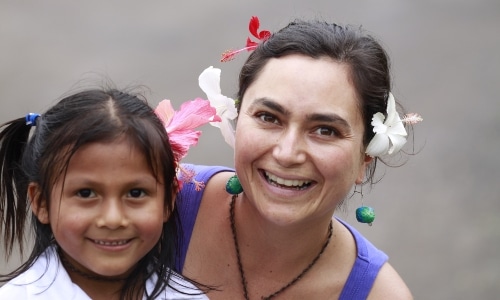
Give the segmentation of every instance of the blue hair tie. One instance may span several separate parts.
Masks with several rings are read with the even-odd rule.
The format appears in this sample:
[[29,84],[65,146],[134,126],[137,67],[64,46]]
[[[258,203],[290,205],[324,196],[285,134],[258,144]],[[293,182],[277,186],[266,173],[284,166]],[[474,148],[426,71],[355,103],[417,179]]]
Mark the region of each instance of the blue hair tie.
[[34,113],[28,113],[25,118],[26,120],[26,125],[32,126],[36,126],[36,120],[39,116],[40,118],[40,114]]

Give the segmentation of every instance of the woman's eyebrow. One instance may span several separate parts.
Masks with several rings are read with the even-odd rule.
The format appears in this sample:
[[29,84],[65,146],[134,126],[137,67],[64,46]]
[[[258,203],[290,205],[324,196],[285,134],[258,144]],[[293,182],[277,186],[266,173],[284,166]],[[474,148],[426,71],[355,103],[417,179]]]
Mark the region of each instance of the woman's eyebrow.
[[254,107],[260,105],[264,106],[272,110],[284,115],[289,115],[289,111],[283,106],[279,104],[271,99],[266,97],[262,97],[264,98],[259,98],[255,99],[253,103],[251,104],[249,108],[253,108]]
[[334,123],[345,128],[346,129],[351,130],[351,127],[349,123],[343,118],[337,114],[333,113],[328,113],[322,114],[318,113],[314,113],[307,116],[307,119],[311,121],[318,122]]
[[[339,115],[334,113],[314,113],[306,116],[309,121],[317,122],[332,123],[342,127],[350,132],[352,128],[348,122],[343,118]],[[269,98],[263,97],[264,98],[259,98],[254,101],[250,106],[250,108],[260,105],[264,106],[272,110],[284,115],[288,115],[291,113],[285,107]]]

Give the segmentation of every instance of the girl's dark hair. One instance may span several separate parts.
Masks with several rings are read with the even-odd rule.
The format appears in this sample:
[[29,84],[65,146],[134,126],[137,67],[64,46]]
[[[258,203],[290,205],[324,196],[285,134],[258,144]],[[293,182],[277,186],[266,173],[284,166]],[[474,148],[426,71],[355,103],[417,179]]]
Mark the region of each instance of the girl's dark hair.
[[[145,289],[146,279],[155,274],[159,279],[148,298],[153,298],[169,285],[169,281],[174,275],[169,267],[173,267],[177,248],[177,211],[174,206],[173,192],[176,188],[176,162],[164,127],[146,101],[137,96],[114,89],[105,90],[95,89],[80,92],[65,98],[36,119],[36,128],[31,133],[31,127],[26,125],[24,117],[2,124],[0,135],[0,233],[8,259],[16,242],[22,254],[24,246],[23,242],[30,213],[29,200],[27,196],[28,184],[32,182],[39,185],[43,198],[50,199],[52,188],[57,180],[64,177],[70,160],[74,153],[84,145],[96,142],[112,142],[123,137],[143,152],[152,171],[158,181],[164,183],[165,191],[164,205],[171,218],[164,223],[161,238],[140,262],[126,280],[121,295],[121,299],[131,299],[142,298],[142,293]],[[0,276],[0,282],[5,282],[27,270],[48,247],[56,243],[50,225],[41,223],[31,212],[31,225],[34,236],[34,246],[27,261],[11,273]]]
[[[349,26],[342,26],[319,21],[306,21],[296,20],[272,35],[269,39],[262,43],[252,52],[242,68],[239,77],[239,90],[237,94],[237,108],[239,112],[243,97],[247,89],[255,80],[266,64],[270,59],[295,54],[303,55],[314,58],[328,57],[349,67],[351,79],[357,94],[365,128],[363,142],[366,147],[374,135],[371,124],[371,119],[376,112],[381,112],[386,115],[387,100],[391,88],[390,65],[388,56],[384,49],[375,39],[360,28]],[[378,158],[374,158],[372,162],[368,167],[366,182],[372,182],[376,164]]]

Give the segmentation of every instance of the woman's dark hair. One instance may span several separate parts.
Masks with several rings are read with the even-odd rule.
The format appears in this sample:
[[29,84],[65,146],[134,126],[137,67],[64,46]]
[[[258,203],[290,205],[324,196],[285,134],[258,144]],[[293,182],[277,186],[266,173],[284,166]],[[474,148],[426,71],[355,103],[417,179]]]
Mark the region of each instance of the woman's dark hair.
[[[381,112],[386,115],[387,100],[391,89],[390,64],[388,56],[384,49],[375,39],[360,28],[349,26],[342,26],[319,21],[306,21],[296,20],[274,34],[268,39],[262,43],[252,52],[242,68],[239,77],[239,90],[237,94],[237,108],[239,112],[243,97],[247,89],[256,79],[266,64],[270,59],[295,54],[303,55],[314,58],[328,57],[349,67],[350,75],[358,97],[360,110],[364,121],[364,133],[363,142],[366,147],[374,135],[371,124],[371,119],[376,112]],[[377,159],[376,157],[368,167],[366,182],[372,182]]]
[[38,183],[43,198],[50,199],[53,185],[59,178],[64,178],[70,159],[76,151],[86,144],[97,142],[113,142],[123,137],[144,154],[151,169],[157,180],[163,183],[165,188],[165,207],[171,218],[164,223],[161,238],[140,262],[126,280],[121,295],[121,299],[133,299],[142,298],[142,293],[145,289],[146,279],[155,274],[159,279],[148,298],[155,298],[168,284],[173,275],[169,267],[174,267],[174,260],[177,250],[177,212],[174,206],[173,191],[177,190],[176,179],[176,162],[164,127],[152,108],[139,96],[113,89],[106,90],[94,89],[80,92],[65,98],[36,119],[36,128],[31,133],[31,127],[26,125],[24,117],[2,124],[0,135],[0,230],[5,250],[8,258],[17,242],[22,253],[24,246],[23,241],[28,223],[28,217],[31,213],[31,225],[34,236],[34,246],[27,261],[11,273],[0,276],[0,282],[5,282],[27,270],[48,247],[57,243],[54,239],[50,224],[42,224],[31,211],[27,191],[29,183]]

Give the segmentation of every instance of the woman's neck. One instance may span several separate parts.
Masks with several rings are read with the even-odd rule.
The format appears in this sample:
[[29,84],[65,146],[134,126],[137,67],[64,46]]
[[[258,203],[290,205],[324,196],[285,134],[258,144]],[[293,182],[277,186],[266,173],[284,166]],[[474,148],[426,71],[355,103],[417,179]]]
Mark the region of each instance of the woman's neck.
[[[263,260],[269,260],[268,265],[275,265],[277,269],[284,270],[288,269],[291,264],[295,265],[301,261],[308,262],[315,256],[324,243],[329,233],[329,226],[331,219],[330,214],[324,214],[324,218],[319,218],[312,220],[305,220],[288,224],[276,223],[263,217],[249,201],[240,195],[235,203],[234,212],[234,220],[238,238],[244,260],[251,265],[262,266],[267,264]],[[333,234],[330,241],[331,245],[335,243],[335,234]],[[252,253],[251,257],[245,257],[245,253]],[[276,257],[280,258],[278,261]]]

